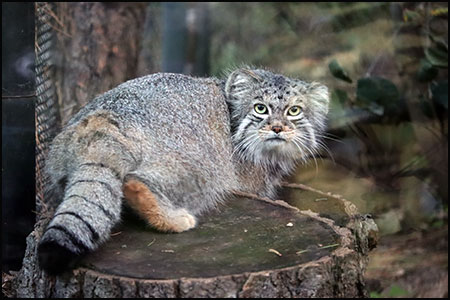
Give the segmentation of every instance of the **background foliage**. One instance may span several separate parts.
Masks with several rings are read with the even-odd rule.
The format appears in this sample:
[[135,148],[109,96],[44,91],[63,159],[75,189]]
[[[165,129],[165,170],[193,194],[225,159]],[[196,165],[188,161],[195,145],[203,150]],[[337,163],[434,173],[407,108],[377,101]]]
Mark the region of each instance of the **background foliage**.
[[[299,170],[290,180],[310,184],[319,188],[342,194],[356,204],[362,212],[372,213],[382,234],[381,244],[391,248],[385,252],[383,246],[373,256],[374,263],[367,273],[390,279],[372,285],[372,297],[396,297],[426,295],[427,283],[438,294],[440,282],[448,282],[448,261],[445,257],[446,246],[440,247],[448,238],[447,224],[448,202],[448,3],[297,3],[281,2],[277,3],[216,3],[211,5],[211,20],[212,26],[210,59],[212,75],[218,76],[231,67],[243,64],[267,67],[303,79],[323,82],[330,87],[331,97],[327,148],[320,159]],[[409,245],[401,237],[412,234],[417,244]],[[435,245],[434,250],[443,249],[443,254],[424,248],[431,240]],[[410,254],[406,247],[428,253],[424,256]],[[399,278],[409,278],[417,283],[409,285],[408,280],[392,283]],[[419,261],[430,261],[428,265],[421,265]],[[436,271],[436,262],[444,271]],[[395,266],[383,269],[386,265]],[[439,242],[432,240],[439,237]]]
[[[283,3],[218,3],[211,6],[212,31],[211,37],[211,74],[218,76],[231,66],[245,64],[264,66],[307,80],[322,81],[331,88],[331,105],[328,146],[331,151],[325,152],[318,176],[330,165],[330,170],[338,166],[350,171],[353,181],[335,189],[358,203],[360,208],[377,216],[382,232],[391,233],[412,228],[424,228],[441,219],[447,210],[448,196],[448,60],[448,8],[446,3]],[[296,176],[301,180],[307,180],[303,170]],[[362,178],[366,189],[352,188],[361,184]],[[334,159],[334,163],[328,164],[328,159]]]

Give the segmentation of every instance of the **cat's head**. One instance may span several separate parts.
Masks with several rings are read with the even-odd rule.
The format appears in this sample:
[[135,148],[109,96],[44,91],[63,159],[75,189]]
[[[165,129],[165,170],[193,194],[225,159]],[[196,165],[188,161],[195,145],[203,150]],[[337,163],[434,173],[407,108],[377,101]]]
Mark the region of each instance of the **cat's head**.
[[307,83],[303,81],[290,78],[264,70],[242,68],[231,73],[226,80],[225,91],[227,101],[230,106],[231,116],[231,123],[235,153],[242,159],[249,160],[255,163],[269,166],[279,163],[291,164],[296,161],[306,161],[307,157],[316,155],[321,143],[320,138],[324,129],[329,100],[328,89],[323,85],[316,83]]

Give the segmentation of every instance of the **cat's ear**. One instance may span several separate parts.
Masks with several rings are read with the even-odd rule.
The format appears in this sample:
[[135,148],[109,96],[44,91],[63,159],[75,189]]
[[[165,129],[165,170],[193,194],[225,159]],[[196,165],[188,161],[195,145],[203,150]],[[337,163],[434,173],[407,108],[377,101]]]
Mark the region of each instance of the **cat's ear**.
[[313,111],[314,109],[316,114],[317,113],[318,113],[322,115],[326,115],[328,113],[329,97],[329,93],[328,89],[325,85],[315,82],[313,82],[308,86],[307,91],[307,96],[310,108],[311,106]]
[[235,99],[249,91],[253,88],[256,83],[262,81],[261,77],[254,71],[246,68],[241,68],[243,69],[238,69],[232,72],[228,77],[226,81],[225,89],[226,97],[230,100]]

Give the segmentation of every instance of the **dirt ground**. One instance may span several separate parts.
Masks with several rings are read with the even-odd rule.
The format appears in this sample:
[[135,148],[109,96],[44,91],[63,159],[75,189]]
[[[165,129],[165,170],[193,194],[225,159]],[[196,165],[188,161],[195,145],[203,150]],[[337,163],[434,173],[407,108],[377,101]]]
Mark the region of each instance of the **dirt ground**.
[[436,228],[425,231],[417,231],[383,237],[380,240],[377,248],[372,251],[370,255],[370,261],[366,273],[366,279],[367,285],[372,297],[386,297],[401,298],[405,297],[426,298],[448,298],[448,224],[440,228]]

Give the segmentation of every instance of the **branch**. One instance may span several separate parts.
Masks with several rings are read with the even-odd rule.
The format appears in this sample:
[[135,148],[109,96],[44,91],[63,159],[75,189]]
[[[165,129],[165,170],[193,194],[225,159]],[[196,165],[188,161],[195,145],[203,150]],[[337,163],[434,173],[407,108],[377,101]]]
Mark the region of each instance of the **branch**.
[[251,193],[244,192],[240,191],[233,191],[232,193],[237,196],[239,196],[253,199],[258,200],[269,203],[273,205],[280,206],[299,212],[300,210],[296,207],[290,205],[286,202],[283,200],[272,200],[266,197],[261,197],[255,194]]
[[353,216],[357,214],[357,209],[355,205],[351,202],[347,200],[342,196],[338,194],[334,194],[330,192],[324,192],[315,188],[302,184],[298,183],[292,183],[282,182],[282,187],[289,188],[300,189],[313,192],[324,196],[333,198],[341,201],[344,205],[345,211],[351,216]]
[[[358,214],[356,207],[353,203],[345,199],[343,196],[329,192],[324,192],[315,188],[303,184],[297,183],[291,183],[283,182],[282,187],[288,188],[301,189],[306,191],[310,191],[324,196],[329,197],[336,199],[340,201],[344,204],[344,208],[346,212],[349,216],[354,216]],[[232,193],[237,196],[245,197],[265,202],[274,205],[279,206],[296,211],[296,212],[300,212],[300,209],[287,203],[286,201],[282,200],[272,200],[266,197],[261,197],[255,194],[241,191],[233,191]]]
[[300,189],[317,193],[321,195],[334,198],[340,200],[345,200],[341,195],[330,193],[332,192],[324,192],[322,191],[303,184],[297,183],[291,183],[283,182],[282,185],[282,187]]

